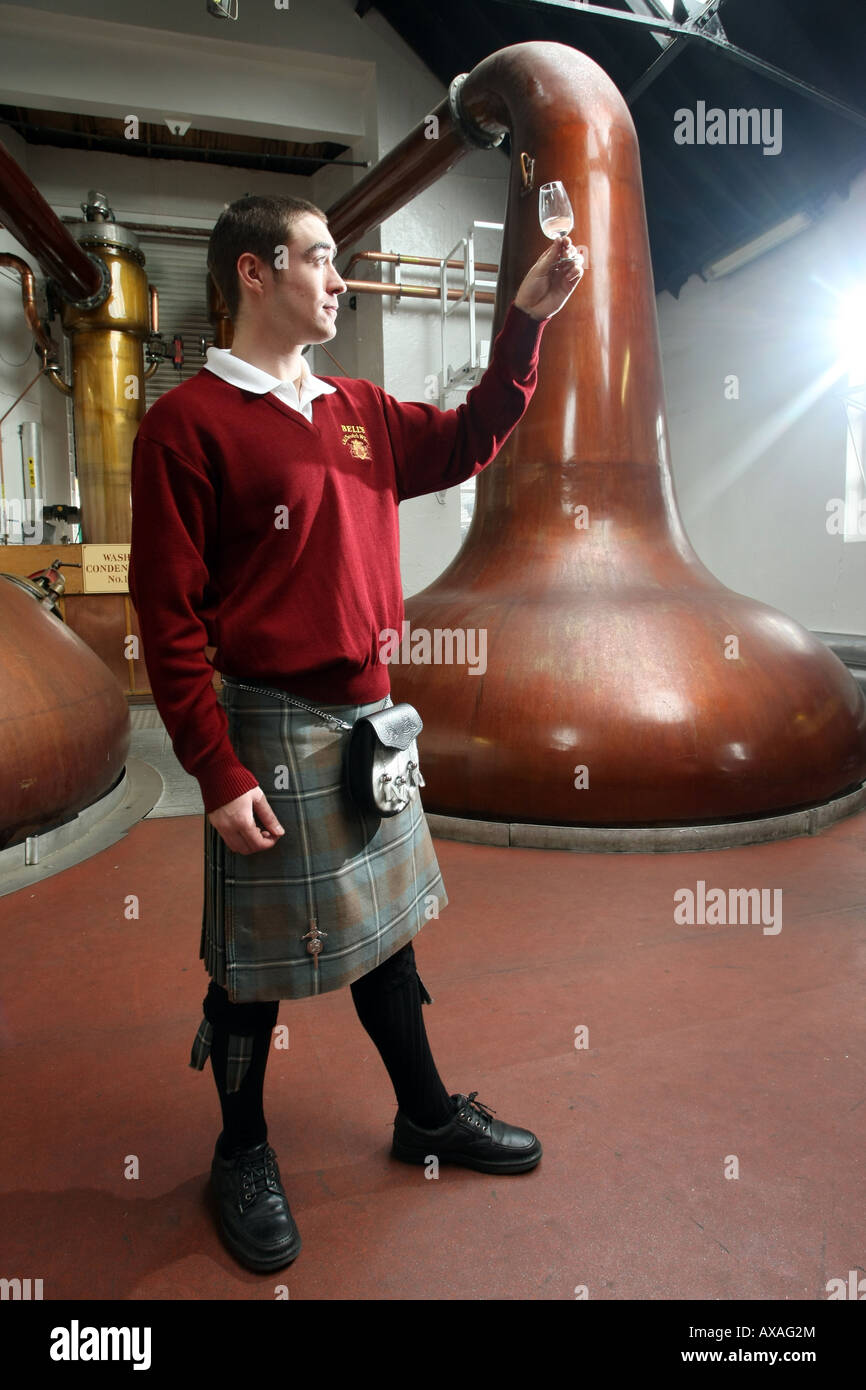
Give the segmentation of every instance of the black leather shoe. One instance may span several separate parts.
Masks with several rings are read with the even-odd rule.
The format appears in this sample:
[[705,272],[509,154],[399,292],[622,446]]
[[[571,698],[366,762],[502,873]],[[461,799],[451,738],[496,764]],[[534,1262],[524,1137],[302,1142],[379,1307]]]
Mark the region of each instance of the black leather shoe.
[[300,1251],[302,1243],[282,1186],[275,1153],[266,1141],[227,1159],[215,1150],[211,1173],[212,1187],[219,1206],[219,1232],[228,1249],[245,1266],[257,1272],[277,1270],[291,1263]]
[[446,1124],[438,1129],[426,1130],[416,1126],[399,1108],[395,1119],[392,1156],[405,1162],[422,1164],[435,1154],[441,1163],[454,1163],[484,1172],[508,1174],[527,1171],[535,1167],[542,1155],[542,1145],[533,1133],[492,1118],[493,1112],[476,1100],[477,1092],[472,1092],[468,1097],[461,1094],[451,1096],[455,1116]]

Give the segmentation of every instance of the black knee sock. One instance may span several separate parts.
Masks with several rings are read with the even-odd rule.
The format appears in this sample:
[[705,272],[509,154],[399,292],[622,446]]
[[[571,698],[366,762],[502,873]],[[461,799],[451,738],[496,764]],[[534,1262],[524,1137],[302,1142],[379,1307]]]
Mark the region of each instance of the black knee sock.
[[[218,1141],[219,1152],[225,1157],[238,1150],[253,1147],[267,1139],[267,1129],[263,1109],[263,1086],[272,1033],[277,1020],[279,1001],[236,1004],[231,1003],[225,990],[212,981],[204,1005],[204,1011],[212,1026],[211,1060],[222,1111],[223,1131]],[[243,1045],[251,1046],[252,1054],[240,1088],[236,1091],[229,1092],[229,1037],[242,1040]]]
[[433,1060],[422,1014],[421,987],[416,968],[413,948],[411,940],[406,946],[350,986],[359,1019],[376,1046],[389,1073],[400,1109],[418,1126],[427,1129],[436,1128],[448,1122],[454,1111]]

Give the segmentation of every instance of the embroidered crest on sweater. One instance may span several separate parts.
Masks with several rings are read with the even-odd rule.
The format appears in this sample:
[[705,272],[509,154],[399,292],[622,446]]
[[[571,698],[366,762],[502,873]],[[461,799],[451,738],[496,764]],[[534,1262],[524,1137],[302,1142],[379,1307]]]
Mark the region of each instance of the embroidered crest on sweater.
[[348,425],[344,424],[341,426],[342,432],[342,441],[349,449],[353,457],[360,459],[370,460],[372,455],[364,426],[358,425]]

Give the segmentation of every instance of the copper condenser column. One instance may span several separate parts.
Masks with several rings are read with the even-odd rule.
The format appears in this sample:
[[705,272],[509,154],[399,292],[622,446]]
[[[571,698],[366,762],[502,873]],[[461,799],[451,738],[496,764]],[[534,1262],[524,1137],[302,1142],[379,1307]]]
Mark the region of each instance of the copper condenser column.
[[102,195],[91,192],[84,208],[87,220],[68,229],[83,248],[104,260],[110,275],[110,297],[94,308],[63,302],[60,312],[64,329],[71,335],[77,472],[81,499],[82,533],[84,542],[129,541],[131,533],[130,471],[133,440],[146,407],[143,343],[150,331],[149,292],[143,257],[135,234],[113,221],[113,213]]

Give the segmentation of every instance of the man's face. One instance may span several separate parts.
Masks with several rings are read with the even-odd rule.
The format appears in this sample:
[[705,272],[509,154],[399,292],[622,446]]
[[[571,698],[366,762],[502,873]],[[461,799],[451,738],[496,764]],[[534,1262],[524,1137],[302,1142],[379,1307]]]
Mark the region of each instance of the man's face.
[[304,213],[292,223],[285,250],[275,253],[275,265],[270,266],[271,276],[265,275],[261,309],[273,330],[292,346],[327,342],[336,335],[337,296],[346,291],[346,285],[334,268],[333,259],[336,247],[325,223],[314,214]]

